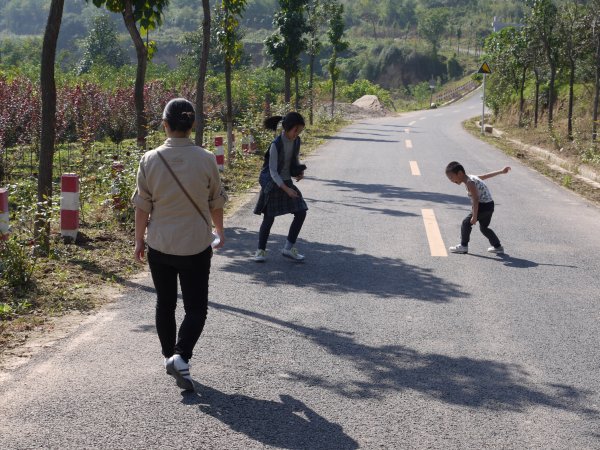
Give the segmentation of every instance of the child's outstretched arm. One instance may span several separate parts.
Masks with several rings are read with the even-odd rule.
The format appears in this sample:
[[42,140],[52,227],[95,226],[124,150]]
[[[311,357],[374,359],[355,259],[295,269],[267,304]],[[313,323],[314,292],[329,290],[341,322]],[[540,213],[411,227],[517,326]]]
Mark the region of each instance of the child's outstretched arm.
[[501,174],[505,174],[509,172],[511,169],[511,167],[507,166],[502,169],[497,171],[496,171],[484,174],[477,176],[482,180],[484,180]]

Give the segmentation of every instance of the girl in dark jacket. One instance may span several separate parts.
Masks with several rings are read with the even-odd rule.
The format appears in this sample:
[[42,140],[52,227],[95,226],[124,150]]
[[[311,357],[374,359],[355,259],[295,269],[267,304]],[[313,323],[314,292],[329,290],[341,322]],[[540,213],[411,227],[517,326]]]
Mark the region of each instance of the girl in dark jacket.
[[295,246],[296,241],[306,216],[307,206],[300,191],[292,182],[293,177],[298,183],[304,176],[305,166],[300,164],[299,159],[300,140],[299,135],[305,127],[303,116],[296,112],[290,112],[283,117],[275,116],[269,118],[264,121],[265,128],[275,131],[279,122],[282,122],[283,132],[272,143],[266,155],[260,178],[261,190],[257,204],[254,210],[254,214],[263,214],[263,221],[260,228],[258,247],[254,256],[255,262],[265,262],[266,246],[270,231],[276,216],[287,214],[293,214],[294,218],[290,227],[285,246],[282,250],[282,255],[297,261],[302,261],[305,257],[299,253]]

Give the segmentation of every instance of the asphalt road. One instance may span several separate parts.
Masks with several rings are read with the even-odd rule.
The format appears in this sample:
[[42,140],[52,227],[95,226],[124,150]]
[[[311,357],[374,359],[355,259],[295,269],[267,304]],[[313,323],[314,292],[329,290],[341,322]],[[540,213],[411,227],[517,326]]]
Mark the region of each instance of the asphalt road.
[[[307,259],[300,265],[279,255],[291,217],[277,218],[264,265],[252,262],[260,219],[252,213],[253,200],[227,221],[228,244],[213,259],[209,317],[191,366],[198,393],[182,393],[164,370],[153,322],[154,293],[148,276],[129,282],[130,288],[118,301],[86,320],[74,333],[0,378],[0,449],[43,448],[182,448],[227,449],[279,448],[296,449],[413,448],[600,449],[600,304],[600,210],[461,130],[461,121],[481,113],[479,96],[445,108],[358,122],[344,129],[307,160],[307,178],[299,183],[310,209],[297,246]],[[485,173],[510,164],[512,171],[487,181],[497,204],[492,224],[507,252],[503,258],[486,253],[487,242],[475,227],[468,255],[437,255],[435,237],[445,247],[458,243],[460,222],[470,208],[464,187],[451,184],[443,172],[450,160],[460,160],[471,174]]]

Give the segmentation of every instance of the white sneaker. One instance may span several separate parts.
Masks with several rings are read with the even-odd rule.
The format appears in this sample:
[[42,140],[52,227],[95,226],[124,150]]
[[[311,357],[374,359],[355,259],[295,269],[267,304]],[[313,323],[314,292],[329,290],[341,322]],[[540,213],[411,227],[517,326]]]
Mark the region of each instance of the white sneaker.
[[166,369],[167,373],[175,378],[177,384],[181,389],[193,391],[194,387],[193,381],[189,371],[189,364],[185,362],[179,354],[176,354],[167,360],[166,365]]
[[500,247],[493,247],[493,246],[488,248],[487,251],[491,253],[499,254],[503,254],[504,253],[504,249],[502,245],[498,246]]
[[449,247],[449,251],[453,253],[461,254],[465,254],[468,253],[468,246],[464,246],[461,244],[458,245]]
[[282,255],[297,261],[301,261],[305,259],[304,255],[298,253],[298,251],[296,247],[292,247],[290,250],[286,249],[282,249]]
[[256,250],[254,257],[253,256],[254,261],[259,262],[265,262],[266,258],[266,250],[263,250],[260,249]]

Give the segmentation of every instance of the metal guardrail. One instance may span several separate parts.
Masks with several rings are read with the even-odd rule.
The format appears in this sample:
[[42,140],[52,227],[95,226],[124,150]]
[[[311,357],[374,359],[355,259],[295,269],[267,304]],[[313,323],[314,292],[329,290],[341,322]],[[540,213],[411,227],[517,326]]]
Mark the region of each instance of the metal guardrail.
[[480,84],[476,81],[472,80],[471,81],[447,91],[441,92],[433,95],[432,102],[437,103],[445,103],[460,98],[466,94],[477,88]]

